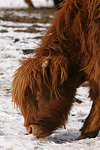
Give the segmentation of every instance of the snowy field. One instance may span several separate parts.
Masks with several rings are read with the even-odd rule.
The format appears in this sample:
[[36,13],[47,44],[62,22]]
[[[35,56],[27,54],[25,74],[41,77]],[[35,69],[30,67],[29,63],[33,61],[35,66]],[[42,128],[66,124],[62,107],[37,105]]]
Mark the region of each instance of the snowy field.
[[[24,0],[0,0],[0,7],[7,8],[7,7],[10,8],[27,8],[28,6],[25,2]],[[52,0],[31,0],[32,4],[33,2],[34,7],[38,8],[43,7],[54,7],[54,1]]]
[[[25,127],[23,125],[24,121],[20,111],[15,108],[12,101],[11,92],[11,84],[13,77],[12,77],[15,71],[19,66],[20,61],[26,57],[30,57],[30,54],[24,54],[29,52],[37,46],[39,42],[44,30],[49,26],[48,21],[52,16],[53,11],[49,10],[31,10],[27,9],[24,3],[21,5],[25,8],[20,10],[12,9],[9,10],[0,8],[0,150],[100,150],[100,133],[96,138],[90,139],[85,139],[78,141],[76,139],[80,134],[79,129],[82,127],[84,120],[87,116],[90,110],[92,103],[88,97],[89,88],[84,86],[77,89],[76,97],[82,101],[81,105],[80,103],[75,102],[72,109],[67,123],[66,124],[66,129],[61,128],[56,131],[51,135],[45,138],[38,139],[31,135],[27,135]],[[0,5],[7,1],[11,2],[15,0],[0,0]],[[14,5],[18,2],[24,0],[18,0]]]

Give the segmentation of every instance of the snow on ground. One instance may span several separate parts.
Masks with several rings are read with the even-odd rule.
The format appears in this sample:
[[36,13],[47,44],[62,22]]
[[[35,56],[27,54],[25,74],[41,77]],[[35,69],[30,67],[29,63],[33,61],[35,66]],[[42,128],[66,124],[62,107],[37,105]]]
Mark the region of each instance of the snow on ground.
[[24,0],[0,0],[0,8],[17,8],[28,7],[28,6],[25,2]]
[[[5,8],[27,8],[28,7],[27,2],[26,4],[24,0],[0,0],[0,7]],[[33,2],[34,7],[38,8],[43,7],[54,7],[54,1],[52,0],[31,0],[32,4]]]
[[[76,97],[83,101],[82,102],[81,104],[75,102],[72,109],[67,123],[66,124],[66,129],[61,128],[56,131],[51,135],[45,138],[36,139],[33,135],[26,135],[26,130],[24,126],[23,125],[24,122],[23,117],[20,112],[20,111],[15,108],[14,107],[12,100],[11,93],[11,87],[12,77],[14,73],[14,72],[19,66],[20,59],[21,60],[25,58],[23,57],[28,57],[31,55],[24,55],[23,50],[24,49],[31,49],[36,47],[38,42],[41,40],[36,37],[40,37],[43,35],[42,34],[41,30],[48,26],[48,23],[34,22],[36,23],[28,22],[14,22],[9,20],[7,21],[3,19],[1,20],[0,21],[0,150],[58,150],[94,150],[99,150],[100,148],[100,133],[96,138],[90,139],[86,139],[78,141],[76,139],[80,134],[79,129],[82,127],[83,121],[87,116],[90,110],[91,106],[91,102],[88,97],[89,88],[84,86],[77,89]],[[24,12],[20,11],[18,13],[15,9],[15,11],[10,11],[6,12],[2,10],[0,14],[0,17],[8,13],[11,18],[11,15],[15,17],[19,15],[20,16],[24,16],[20,14],[26,14],[27,17],[28,12]],[[41,13],[32,12],[31,14],[34,18],[35,15],[38,18],[42,18]],[[35,31],[38,30],[38,32],[34,32],[32,33],[27,31],[31,31],[26,29],[29,29],[34,26],[35,30]]]
[[41,7],[54,7],[54,0],[31,0],[34,5],[34,7],[38,8]]

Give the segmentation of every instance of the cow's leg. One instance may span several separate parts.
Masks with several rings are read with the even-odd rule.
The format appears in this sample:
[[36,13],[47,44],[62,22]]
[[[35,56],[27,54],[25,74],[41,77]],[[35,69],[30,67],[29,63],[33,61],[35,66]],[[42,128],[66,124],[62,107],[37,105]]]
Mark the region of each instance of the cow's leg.
[[80,135],[79,139],[86,138],[93,138],[97,136],[100,129],[100,99],[98,100],[96,101],[98,102],[93,102],[93,104],[89,115],[86,119],[84,124],[81,130],[81,137]]
[[[86,72],[90,80],[90,89],[91,87],[90,94],[91,98],[93,101],[92,107],[89,115],[85,121],[85,122],[81,130],[82,132],[80,138],[84,138],[88,137],[90,138],[95,137],[97,136],[100,129],[100,14],[100,2],[97,0],[96,3],[93,1],[89,1],[88,5],[90,9],[88,10],[89,14],[88,16],[90,21],[90,24],[88,32],[88,46],[90,54],[90,59],[89,57],[88,63],[85,69]],[[87,57],[86,58],[87,60]]]
[[92,87],[90,91],[90,96],[92,100],[93,98],[93,102],[92,107],[90,111],[90,113],[86,119],[84,124],[81,130],[81,137],[80,135],[79,139],[84,138],[88,138],[86,137],[91,138],[93,138],[97,136],[100,129],[100,101],[99,90],[99,86],[98,86],[94,83],[90,84],[90,88],[91,86],[92,85]]

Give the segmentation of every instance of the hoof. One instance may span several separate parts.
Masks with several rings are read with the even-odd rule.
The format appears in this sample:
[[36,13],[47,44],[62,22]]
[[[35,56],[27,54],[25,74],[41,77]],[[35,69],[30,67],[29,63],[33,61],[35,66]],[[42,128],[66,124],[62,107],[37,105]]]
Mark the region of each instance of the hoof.
[[83,133],[76,139],[79,140],[87,138],[94,138],[98,135],[99,131],[100,130],[96,130],[96,131],[85,133]]
[[86,139],[85,138],[85,136],[84,138],[81,134],[76,140]]

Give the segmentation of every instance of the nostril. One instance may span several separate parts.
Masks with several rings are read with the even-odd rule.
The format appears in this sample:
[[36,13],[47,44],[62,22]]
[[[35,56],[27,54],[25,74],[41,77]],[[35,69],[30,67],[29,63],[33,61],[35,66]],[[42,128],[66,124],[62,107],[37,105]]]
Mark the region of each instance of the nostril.
[[29,127],[28,132],[28,134],[32,134],[32,127]]

